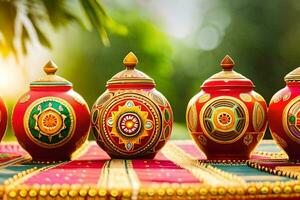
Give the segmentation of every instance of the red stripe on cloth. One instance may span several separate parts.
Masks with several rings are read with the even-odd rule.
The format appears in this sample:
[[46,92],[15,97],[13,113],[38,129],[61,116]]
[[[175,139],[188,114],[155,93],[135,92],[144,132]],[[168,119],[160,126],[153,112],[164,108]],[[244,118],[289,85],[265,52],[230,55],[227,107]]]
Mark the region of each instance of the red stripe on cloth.
[[41,172],[31,177],[24,182],[28,185],[39,184],[97,184],[98,181],[101,175],[101,170],[105,162],[110,158],[107,154],[94,143],[90,143],[88,149],[85,153],[75,160],[65,163]]
[[182,184],[189,183],[200,183],[199,179],[198,179],[192,175],[189,171],[178,166],[174,163],[166,158],[160,151],[156,156],[154,160],[132,160],[132,162],[133,168],[137,175],[141,183],[141,185],[153,183],[178,183]]

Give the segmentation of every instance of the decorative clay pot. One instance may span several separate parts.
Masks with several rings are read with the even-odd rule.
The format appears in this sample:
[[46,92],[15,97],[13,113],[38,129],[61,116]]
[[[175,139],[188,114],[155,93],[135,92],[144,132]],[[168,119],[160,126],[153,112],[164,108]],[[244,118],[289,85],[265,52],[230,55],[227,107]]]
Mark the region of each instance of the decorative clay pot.
[[166,98],[156,90],[154,81],[148,76],[135,68],[138,61],[134,54],[131,51],[125,58],[123,62],[126,69],[113,76],[107,83],[107,90],[98,98],[93,107],[91,112],[92,126],[95,137],[98,144],[103,149],[113,158],[153,158],[169,139],[172,129],[173,116],[171,107]]
[[44,66],[44,70],[47,75],[39,80],[30,83],[30,90],[21,97],[16,104],[12,116],[12,125],[16,136],[20,144],[25,150],[29,152],[33,159],[37,161],[58,161],[69,160],[73,152],[80,148],[86,140],[90,129],[90,113],[87,105],[83,98],[72,89],[72,84],[64,79],[56,75],[57,67],[51,60]]
[[266,117],[267,107],[266,103],[262,96],[255,92],[253,82],[233,70],[234,62],[229,56],[225,56],[221,63],[222,71],[212,76],[202,84],[200,92],[191,99],[188,105],[186,114],[187,126],[193,139],[209,160],[241,160],[248,159],[252,151],[263,137],[267,126],[267,121]]
[[291,160],[300,160],[300,153],[299,149],[300,141],[300,67],[299,67],[285,76],[286,87],[277,92],[272,98],[269,105],[268,115],[269,119],[269,125],[271,133],[273,138],[286,152]]
[[8,115],[7,108],[5,104],[5,103],[1,97],[0,98],[0,141],[2,140],[6,130],[7,126],[7,121]]

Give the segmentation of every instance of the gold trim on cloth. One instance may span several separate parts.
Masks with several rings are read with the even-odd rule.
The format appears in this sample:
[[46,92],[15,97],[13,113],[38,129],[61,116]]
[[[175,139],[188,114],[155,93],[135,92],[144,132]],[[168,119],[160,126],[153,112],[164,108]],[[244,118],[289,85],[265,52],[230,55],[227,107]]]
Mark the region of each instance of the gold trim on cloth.
[[[57,167],[58,166],[66,163],[70,161],[64,161],[66,162],[53,163],[44,167],[39,168],[35,167],[20,172],[16,175],[4,181],[4,187],[7,194],[6,195],[6,199],[22,199],[22,198],[27,196],[27,192],[30,197],[36,197],[40,195],[37,193],[38,189],[41,185],[33,185],[31,189],[27,184],[23,184],[26,180],[42,171]],[[78,158],[86,152],[88,148],[88,142],[85,142],[83,146],[75,152],[73,154],[73,159],[77,159]],[[32,163],[46,164],[50,164],[50,162],[34,162]],[[40,190],[41,192],[41,187]]]
[[190,172],[197,178],[202,182],[202,180],[205,184],[215,186],[245,186],[246,182],[241,178],[237,176],[227,173],[216,168],[210,165],[211,164],[204,163],[198,160],[184,151],[173,143],[169,142],[165,146],[162,150],[162,152],[166,157],[177,165],[189,171]]
[[97,184],[98,189],[99,188],[104,188],[105,190],[109,190],[112,192],[111,193],[115,191],[131,191],[131,199],[137,199],[138,192],[140,187],[140,181],[132,166],[132,161],[130,160],[113,159],[108,161],[104,164],[104,165],[102,169],[101,176]]
[[[28,178],[43,169],[39,169],[33,168],[22,172],[9,180],[6,181],[6,185],[2,188],[0,186],[0,198],[3,193],[5,199],[48,199],[74,199],[78,200],[103,199],[153,199],[233,199],[288,198],[294,199],[300,197],[300,180],[268,182],[256,182],[246,183],[243,179],[241,180],[236,176],[218,169],[206,163],[197,160],[192,156],[185,152],[178,146],[172,142],[169,142],[162,151],[166,157],[179,166],[187,170],[204,183],[191,184],[185,183],[181,184],[177,183],[152,183],[141,185],[132,165],[132,160],[112,160],[106,161],[105,166],[103,166],[101,176],[98,185],[82,185],[74,184],[70,185],[64,184],[60,185],[56,184],[50,185],[35,185],[29,186],[20,183]],[[15,180],[20,184],[12,188],[8,188],[5,186],[11,186]],[[212,177],[214,185],[210,183]],[[51,167],[55,167],[58,165],[52,165]],[[265,171],[263,168],[259,170]]]
[[271,152],[259,151],[255,151],[252,153],[251,154],[251,155],[264,156],[268,157],[270,159],[288,159],[288,155],[282,150],[279,152]]
[[[249,160],[246,162],[248,166],[259,170],[262,171],[275,175],[288,177],[294,179],[296,179],[300,180],[300,166],[277,166],[274,168],[273,168],[263,165],[260,164],[268,161],[277,162],[280,164],[280,162],[288,160],[285,158],[283,159],[278,156],[275,157],[277,158],[272,158],[268,160]],[[298,182],[299,184],[300,182],[300,181]],[[268,152],[263,152],[266,153]]]

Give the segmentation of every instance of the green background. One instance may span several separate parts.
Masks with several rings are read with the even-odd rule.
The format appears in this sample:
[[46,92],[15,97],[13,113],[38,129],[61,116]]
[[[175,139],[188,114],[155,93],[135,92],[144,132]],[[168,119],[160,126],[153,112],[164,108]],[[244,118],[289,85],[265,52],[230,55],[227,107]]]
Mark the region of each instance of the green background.
[[[91,107],[95,101],[105,90],[106,81],[119,71],[123,70],[122,61],[127,52],[133,51],[139,59],[138,69],[146,73],[154,79],[160,92],[164,94],[171,104],[174,112],[175,123],[172,138],[177,139],[190,138],[187,132],[185,124],[185,109],[190,98],[198,92],[203,81],[215,73],[220,71],[219,63],[226,54],[230,55],[236,63],[235,70],[252,80],[256,86],[255,90],[259,93],[269,102],[274,93],[285,86],[283,77],[300,64],[300,2],[296,0],[281,1],[277,0],[227,1],[218,0],[182,1],[174,2],[170,0],[155,1],[119,0],[115,1],[103,1],[103,5],[110,16],[122,26],[119,30],[109,31],[110,47],[104,47],[96,31],[89,32],[73,22],[64,28],[49,31],[48,35],[53,47],[49,52],[50,56],[60,68],[57,73],[73,83],[75,91],[82,95]],[[8,101],[10,111],[15,101]],[[10,128],[7,139],[12,139]],[[268,132],[265,137],[271,138]],[[30,56],[35,56],[34,51]],[[34,66],[25,66],[29,68]]]

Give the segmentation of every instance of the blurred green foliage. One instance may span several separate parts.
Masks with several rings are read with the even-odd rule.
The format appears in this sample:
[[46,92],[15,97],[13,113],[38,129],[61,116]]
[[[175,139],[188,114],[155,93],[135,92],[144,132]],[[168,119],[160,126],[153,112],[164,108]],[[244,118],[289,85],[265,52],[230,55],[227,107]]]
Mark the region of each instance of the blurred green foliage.
[[[193,3],[201,9],[206,8],[208,4],[214,4],[203,16],[202,23],[194,24],[195,29],[184,38],[176,38],[168,34],[163,27],[161,15],[154,17],[156,10],[152,10],[138,1],[121,0],[113,2],[104,2],[106,13],[124,26],[118,28],[112,23],[106,27],[116,27],[109,30],[111,47],[104,47],[99,41],[99,36],[96,30],[88,33],[72,23],[57,34],[50,34],[49,38],[53,48],[52,55],[55,61],[60,67],[59,73],[73,83],[75,90],[83,96],[91,107],[100,94],[104,92],[106,81],[119,71],[123,70],[122,61],[127,52],[133,51],[137,55],[139,62],[137,68],[154,78],[157,84],[157,89],[167,97],[173,108],[176,123],[172,138],[189,138],[185,126],[185,109],[190,98],[198,92],[203,81],[215,73],[220,71],[219,63],[226,54],[230,55],[236,62],[235,70],[252,80],[256,86],[256,90],[269,102],[273,94],[285,85],[283,80],[283,76],[300,64],[300,50],[299,46],[300,40],[300,2],[296,0],[288,0],[284,1],[272,0],[261,1],[257,0],[248,1],[244,0],[237,1],[231,0],[224,1],[218,0],[212,1],[208,0],[185,2],[186,4]],[[215,48],[208,50],[202,49],[196,45],[199,39],[197,38],[205,26],[213,27],[218,32],[218,43]],[[224,21],[221,16],[215,14],[220,12],[229,15],[230,21],[223,30],[219,28]],[[167,2],[172,3],[172,1],[162,0]],[[270,138],[269,133],[265,137]]]
[[63,0],[56,1],[50,0],[0,0],[0,55],[7,57],[12,53],[18,58],[22,54],[27,54],[27,41],[34,43],[39,43],[45,47],[51,48],[51,44],[47,35],[47,32],[43,30],[43,25],[47,24],[55,29],[63,27],[70,23],[75,22],[79,24],[83,27],[91,31],[95,29],[98,33],[102,42],[105,46],[109,46],[110,42],[107,33],[107,29],[114,30],[122,30],[114,32],[121,33],[126,32],[125,28],[118,24],[109,17],[102,5],[102,0],[75,0],[77,1]]

